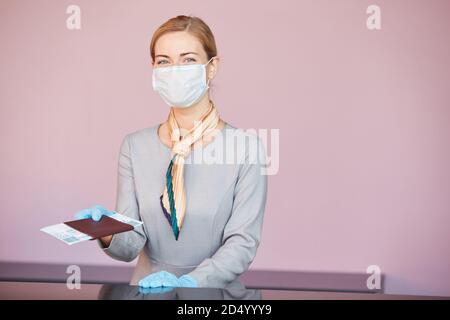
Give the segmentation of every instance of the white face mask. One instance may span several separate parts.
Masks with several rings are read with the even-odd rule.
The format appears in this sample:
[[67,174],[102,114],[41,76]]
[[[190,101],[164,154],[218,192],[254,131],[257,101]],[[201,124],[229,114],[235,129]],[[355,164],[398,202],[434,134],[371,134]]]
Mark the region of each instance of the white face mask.
[[160,67],[154,68],[153,71],[152,81],[153,89],[158,92],[163,100],[170,106],[185,108],[191,106],[203,97],[209,87],[209,79],[206,83],[206,65],[214,58],[212,58],[205,64],[195,64],[178,66]]

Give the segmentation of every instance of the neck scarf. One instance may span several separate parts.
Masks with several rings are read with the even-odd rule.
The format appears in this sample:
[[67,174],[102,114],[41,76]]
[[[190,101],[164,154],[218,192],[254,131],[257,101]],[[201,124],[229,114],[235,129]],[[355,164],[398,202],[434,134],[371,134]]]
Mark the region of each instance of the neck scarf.
[[200,120],[195,121],[194,125],[182,138],[179,127],[174,115],[173,106],[171,109],[167,120],[172,143],[172,158],[169,164],[165,177],[166,183],[162,194],[160,197],[160,202],[163,212],[166,217],[177,241],[178,239],[184,218],[186,209],[186,195],[184,187],[184,165],[186,156],[190,153],[192,145],[198,141],[204,136],[209,134],[216,129],[220,118],[217,110],[211,100],[209,108],[201,117]]

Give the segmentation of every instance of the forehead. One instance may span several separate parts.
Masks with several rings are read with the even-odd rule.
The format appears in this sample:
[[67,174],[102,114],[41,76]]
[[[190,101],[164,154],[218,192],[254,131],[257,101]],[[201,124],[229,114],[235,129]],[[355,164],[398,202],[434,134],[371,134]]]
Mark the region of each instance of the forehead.
[[177,56],[181,53],[194,51],[200,54],[205,54],[203,47],[198,38],[191,34],[185,31],[179,31],[175,32],[170,32],[163,35],[159,38],[155,44],[155,55],[161,54],[166,55],[173,56]]

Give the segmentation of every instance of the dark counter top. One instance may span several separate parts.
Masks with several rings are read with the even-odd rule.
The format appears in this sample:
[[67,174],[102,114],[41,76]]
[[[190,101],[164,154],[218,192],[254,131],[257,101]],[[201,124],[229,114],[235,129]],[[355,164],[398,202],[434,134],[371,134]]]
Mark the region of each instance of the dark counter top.
[[200,300],[204,299],[213,300],[230,300],[234,299],[269,300],[286,299],[290,300],[305,299],[435,299],[440,297],[383,294],[384,279],[382,275],[382,285],[380,289],[368,289],[366,282],[369,275],[364,273],[347,273],[257,270],[249,270],[239,277],[243,286],[239,289],[199,288],[154,288],[143,290],[137,286],[128,285],[134,266],[81,266],[81,289],[68,289],[66,282],[68,276],[66,272],[68,265],[58,264],[47,264],[3,262],[0,265],[0,299],[136,299],[183,300],[187,299]]
[[[383,281],[380,289],[368,289],[366,283],[369,275],[364,273],[315,272],[307,271],[288,271],[266,270],[249,270],[239,277],[240,281],[246,288],[267,289],[296,290],[311,291],[309,290],[322,291],[338,291],[368,293],[382,293]],[[7,262],[0,262],[0,281],[37,282],[65,282],[68,276],[66,272],[68,265],[60,264],[50,264]],[[85,265],[80,267],[83,283],[112,284],[128,284],[131,278],[134,266],[99,266]]]
[[379,293],[366,293],[344,292],[288,290],[262,289],[226,289],[204,288],[154,288],[143,290],[137,286],[132,286],[124,284],[81,284],[80,289],[68,289],[66,283],[20,282],[7,281],[5,282],[0,282],[0,299],[6,300],[11,299],[35,299],[39,300],[44,299],[66,300],[70,299],[97,300],[116,300],[120,299],[135,300],[290,300],[313,299],[327,300],[331,299],[336,300],[352,300],[356,299],[373,300],[412,299],[446,299],[442,297],[438,297],[403,295],[391,295]]

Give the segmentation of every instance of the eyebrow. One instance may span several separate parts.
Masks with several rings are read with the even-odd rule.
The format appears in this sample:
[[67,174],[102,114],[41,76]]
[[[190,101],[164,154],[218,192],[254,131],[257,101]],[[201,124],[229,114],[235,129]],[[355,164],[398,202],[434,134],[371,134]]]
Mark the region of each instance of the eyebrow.
[[[190,54],[200,55],[198,53],[194,52],[184,52],[186,53],[182,53],[181,52],[180,57]],[[156,57],[160,57],[171,58],[167,55],[164,55],[161,54],[157,55],[156,54],[155,59]]]

